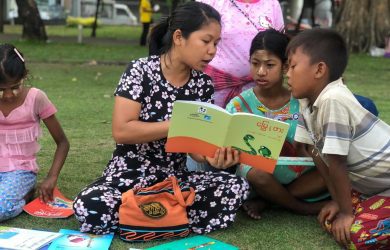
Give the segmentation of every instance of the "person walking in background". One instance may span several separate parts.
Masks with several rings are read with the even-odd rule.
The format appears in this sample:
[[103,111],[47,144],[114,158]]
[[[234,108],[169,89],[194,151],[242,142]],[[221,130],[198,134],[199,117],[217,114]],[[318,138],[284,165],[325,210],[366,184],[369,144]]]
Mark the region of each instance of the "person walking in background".
[[152,17],[153,11],[151,1],[147,0],[140,0],[139,8],[140,20],[141,24],[142,22],[142,31],[140,39],[140,46],[146,46],[147,38],[149,32],[150,26],[152,22]]

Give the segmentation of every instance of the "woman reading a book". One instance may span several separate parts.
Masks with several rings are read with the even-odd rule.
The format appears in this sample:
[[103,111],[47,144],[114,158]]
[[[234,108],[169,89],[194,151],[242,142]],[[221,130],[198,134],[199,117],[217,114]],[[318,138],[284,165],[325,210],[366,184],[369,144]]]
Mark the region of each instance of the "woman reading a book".
[[[245,179],[223,172],[213,174],[207,173],[190,173],[185,169],[186,155],[177,153],[167,153],[164,148],[169,126],[174,100],[187,100],[211,102],[214,91],[211,79],[202,71],[215,55],[221,32],[221,17],[215,9],[207,4],[196,2],[187,2],[179,7],[167,18],[152,29],[150,39],[150,56],[132,61],[123,74],[116,89],[112,124],[113,136],[117,144],[113,155],[101,177],[83,189],[74,201],[75,214],[80,223],[82,232],[101,234],[118,231],[118,213],[122,194],[132,188],[149,187],[171,176],[175,176],[186,185],[193,187],[196,194],[194,204],[187,208],[190,228],[193,232],[201,234],[229,226],[234,220],[236,212],[248,194],[249,185]],[[214,158],[203,158],[216,168],[225,168],[238,163],[238,152],[228,148],[220,148],[216,153]]]
[[[250,72],[257,86],[245,91],[230,101],[226,108],[230,113],[241,112],[247,112],[286,122],[290,124],[285,144],[281,152],[281,156],[309,156],[301,145],[294,143],[295,130],[299,116],[299,102],[292,97],[290,92],[283,83],[283,76],[288,67],[285,52],[289,40],[287,35],[272,29],[257,33],[252,42],[250,49]],[[317,214],[325,203],[321,202],[307,202],[303,199],[314,198],[326,192],[325,183],[313,166],[283,166],[277,165],[273,174],[241,164],[237,170],[237,174],[246,178],[251,185],[252,190],[251,194],[252,198],[244,203],[243,207],[252,218],[260,220],[260,214],[268,202],[280,205],[300,214]]]

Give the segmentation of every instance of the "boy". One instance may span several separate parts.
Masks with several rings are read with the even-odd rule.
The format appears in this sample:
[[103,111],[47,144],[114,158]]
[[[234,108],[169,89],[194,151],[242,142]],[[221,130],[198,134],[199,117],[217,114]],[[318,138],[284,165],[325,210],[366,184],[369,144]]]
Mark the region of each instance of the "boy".
[[325,29],[313,29],[299,33],[289,44],[287,50],[290,65],[287,75],[290,88],[294,97],[300,99],[300,111],[302,117],[296,131],[295,137],[296,141],[312,145],[311,149],[312,155],[318,169],[325,180],[332,199],[321,211],[318,217],[321,226],[331,232],[338,243],[353,249],[377,249],[381,247],[389,250],[390,242],[390,137],[390,127],[378,118],[362,107],[353,95],[343,83],[341,77],[347,65],[348,53],[344,40],[337,32]]

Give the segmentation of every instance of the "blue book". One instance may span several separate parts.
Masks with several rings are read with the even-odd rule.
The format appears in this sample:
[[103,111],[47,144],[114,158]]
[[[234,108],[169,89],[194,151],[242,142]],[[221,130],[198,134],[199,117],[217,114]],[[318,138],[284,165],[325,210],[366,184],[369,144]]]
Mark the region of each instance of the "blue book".
[[193,237],[188,237],[183,239],[177,240],[146,249],[147,250],[238,250],[239,248],[221,241],[209,237],[203,236],[195,236]]
[[83,250],[108,250],[113,238],[114,234],[98,235],[84,233],[74,230],[62,229],[58,232],[64,235],[57,239],[50,244],[48,250]]

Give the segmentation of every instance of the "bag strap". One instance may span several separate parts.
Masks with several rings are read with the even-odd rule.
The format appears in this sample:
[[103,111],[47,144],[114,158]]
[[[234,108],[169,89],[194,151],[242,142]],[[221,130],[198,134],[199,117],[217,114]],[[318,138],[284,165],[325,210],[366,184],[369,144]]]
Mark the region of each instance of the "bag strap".
[[195,193],[192,187],[190,187],[190,195],[186,198],[188,199],[184,200],[183,194],[181,190],[177,180],[176,177],[172,176],[170,178],[172,183],[174,194],[174,195],[179,203],[182,207],[186,207],[192,204],[194,200],[195,196]]
[[230,0],[230,1],[235,8],[239,10],[240,13],[246,17],[248,21],[252,24],[257,31],[261,30],[259,28],[252,19],[251,20],[248,14],[249,13],[246,13],[239,7],[235,1],[236,0]]

